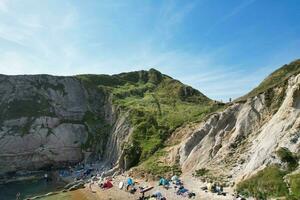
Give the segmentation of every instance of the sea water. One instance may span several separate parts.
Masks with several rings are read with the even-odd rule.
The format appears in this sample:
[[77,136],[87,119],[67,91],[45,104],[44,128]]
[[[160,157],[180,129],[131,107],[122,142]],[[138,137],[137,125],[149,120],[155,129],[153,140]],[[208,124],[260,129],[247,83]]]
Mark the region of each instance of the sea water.
[[38,179],[40,180],[30,180],[13,182],[5,184],[0,184],[0,200],[14,200],[16,199],[16,195],[19,191],[21,195],[20,199],[24,199],[26,198],[35,196],[48,193],[49,192],[57,191],[62,189],[65,183],[52,181],[47,182],[47,181],[43,179]]

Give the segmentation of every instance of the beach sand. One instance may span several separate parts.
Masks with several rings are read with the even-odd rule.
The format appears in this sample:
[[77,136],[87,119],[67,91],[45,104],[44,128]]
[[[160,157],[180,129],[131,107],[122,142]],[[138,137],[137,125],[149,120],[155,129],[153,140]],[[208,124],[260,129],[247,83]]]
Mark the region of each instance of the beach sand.
[[[118,187],[119,181],[126,181],[126,177],[120,176],[113,180],[114,187],[110,189],[104,190],[97,186],[96,184],[92,185],[92,191],[87,184],[86,188],[82,189],[76,191],[71,193],[72,200],[112,200],[134,200],[138,199],[141,195],[139,189],[135,194],[131,194],[125,190],[124,187],[121,191]],[[230,200],[234,199],[230,193],[226,196],[219,196],[219,195],[204,191],[200,189],[204,184],[193,178],[185,178],[183,180],[185,188],[186,188],[195,193],[196,197],[193,199],[202,200]],[[146,196],[152,194],[157,191],[161,192],[166,199],[178,200],[187,199],[189,198],[177,195],[174,188],[166,189],[160,186],[158,186],[158,182],[145,182],[138,180],[136,181],[140,182],[136,186],[153,186],[154,188],[150,191],[146,193]],[[54,199],[58,200],[58,198]]]

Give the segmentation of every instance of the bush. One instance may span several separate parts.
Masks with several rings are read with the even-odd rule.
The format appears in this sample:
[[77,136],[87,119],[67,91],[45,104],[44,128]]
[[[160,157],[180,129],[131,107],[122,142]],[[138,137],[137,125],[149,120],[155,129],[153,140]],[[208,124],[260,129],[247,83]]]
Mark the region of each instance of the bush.
[[81,146],[82,149],[87,150],[92,150],[98,154],[102,156],[105,150],[106,145],[109,133],[111,132],[111,125],[107,123],[101,114],[97,113],[94,113],[90,111],[87,111],[83,117],[82,122],[70,121],[73,123],[83,123],[86,127],[88,131],[88,137],[86,141]]
[[[111,76],[103,75],[81,75],[76,77],[85,85],[86,89],[93,89],[98,88],[98,92],[102,92],[109,97],[112,101],[122,112],[129,112],[131,125],[133,132],[127,146],[125,156],[131,163],[127,165],[131,167],[145,161],[156,152],[164,147],[164,143],[172,131],[185,123],[203,119],[206,115],[219,109],[224,106],[216,104],[211,100],[198,91],[153,69],[150,70],[126,73]],[[95,121],[94,116],[88,113],[85,117],[90,124]],[[135,147],[130,147],[133,143]],[[95,138],[89,137],[93,140]]]
[[287,65],[282,66],[282,67],[275,71],[266,78],[261,84],[246,95],[240,98],[239,97],[239,101],[243,101],[247,99],[258,95],[262,93],[267,91],[267,90],[281,85],[285,85],[287,81],[291,76],[296,75],[300,73],[300,60],[297,60]]
[[292,194],[292,196],[296,199],[300,199],[300,174],[297,174],[289,176],[289,183]]
[[298,166],[298,160],[297,156],[292,153],[289,149],[282,147],[276,152],[276,153],[279,158],[282,162],[287,163],[288,169],[290,171],[291,171],[295,170]]
[[201,177],[205,175],[209,172],[209,170],[205,168],[201,168],[201,169],[196,170],[194,175],[197,177]]
[[126,144],[124,148],[124,151],[125,155],[124,159],[126,163],[126,167],[125,165],[126,170],[132,167],[137,165],[138,164],[140,160],[141,154],[142,151],[139,143],[135,140],[131,143],[133,144]]
[[149,174],[153,175],[157,177],[158,176],[164,177],[172,175],[176,175],[180,176],[182,172],[181,169],[180,165],[177,163],[176,163],[173,165],[168,165],[160,160],[161,157],[165,156],[166,152],[159,150],[151,156],[140,166],[138,167],[143,171],[144,171]]
[[286,197],[290,194],[289,193],[287,186],[283,179],[284,177],[287,173],[286,172],[281,170],[278,166],[273,165],[273,166],[266,167],[265,169],[260,171],[255,175],[244,181],[238,184],[236,189],[238,193],[248,197],[250,196],[262,199],[266,199],[270,197]]

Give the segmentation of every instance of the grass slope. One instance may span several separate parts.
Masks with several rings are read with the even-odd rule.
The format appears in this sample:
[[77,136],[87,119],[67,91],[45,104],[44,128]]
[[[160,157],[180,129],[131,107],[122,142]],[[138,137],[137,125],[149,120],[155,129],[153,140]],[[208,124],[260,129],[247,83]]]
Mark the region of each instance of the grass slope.
[[289,177],[289,183],[291,190],[292,193],[295,199],[300,199],[300,173],[296,174],[294,174],[290,176]]
[[293,153],[286,148],[279,148],[276,153],[278,158],[280,159],[282,163],[287,164],[280,167],[279,165],[271,165],[260,171],[255,175],[237,185],[237,192],[246,196],[250,196],[255,197],[261,199],[268,199],[272,197],[284,197],[291,200],[298,199],[300,198],[300,174],[292,174],[298,167],[299,156]]
[[146,160],[158,150],[164,147],[164,142],[176,128],[186,123],[203,119],[206,115],[215,111],[224,106],[211,100],[201,93],[189,86],[185,85],[180,82],[160,73],[160,72],[154,69],[148,71],[138,71],[110,76],[102,75],[84,75],[76,76],[88,87],[95,88],[102,91],[105,90],[112,100],[113,104],[117,105],[122,111],[130,113],[130,119],[131,123],[134,128],[130,142],[124,146],[126,154],[125,158],[128,168],[136,165]]
[[269,166],[255,175],[248,179],[242,182],[237,185],[237,192],[248,197],[250,196],[255,197],[261,199],[268,199],[272,197],[284,197],[289,195],[289,192],[286,184],[283,179],[283,177],[287,174],[286,172],[281,170],[278,166]]
[[251,92],[244,96],[236,100],[237,101],[243,101],[247,99],[258,95],[262,93],[267,91],[267,90],[281,85],[285,83],[291,76],[296,75],[300,73],[300,60],[295,60],[297,61],[292,62],[289,64],[283,66],[275,71],[271,74],[265,79],[263,81],[260,85],[251,91]]

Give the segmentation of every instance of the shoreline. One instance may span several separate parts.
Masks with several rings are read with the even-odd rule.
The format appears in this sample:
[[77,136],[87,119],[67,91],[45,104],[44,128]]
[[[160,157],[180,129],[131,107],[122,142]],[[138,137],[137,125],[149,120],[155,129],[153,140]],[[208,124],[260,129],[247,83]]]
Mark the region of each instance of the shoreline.
[[[112,178],[113,187],[109,189],[105,190],[101,189],[98,185],[98,183],[93,182],[90,187],[90,182],[93,175],[98,175],[98,178],[100,178],[98,169],[87,175],[82,179],[78,180],[77,182],[81,184],[79,187],[71,190],[65,186],[76,183],[77,174],[76,170],[64,169],[67,171],[73,171],[67,176],[62,176],[62,170],[44,171],[40,171],[33,176],[21,176],[16,179],[15,176],[10,182],[18,181],[22,181],[38,179],[43,179],[43,174],[48,173],[53,181],[64,183],[62,187],[57,190],[54,190],[50,192],[25,198],[25,200],[34,200],[38,199],[43,200],[61,200],[59,199],[68,200],[94,200],[101,199],[105,200],[122,199],[127,200],[134,199],[138,199],[141,195],[138,188],[135,194],[131,194],[123,189],[120,190],[118,186],[121,181],[126,183],[126,180],[130,173],[126,172],[122,174]],[[198,178],[193,177],[185,174],[180,177],[183,182],[185,187],[190,191],[196,194],[196,197],[194,199],[204,200],[205,199],[228,200],[232,200],[233,189],[229,187],[224,190],[227,194],[226,196],[222,196],[212,193],[203,191],[201,188],[207,185]],[[182,199],[182,196],[176,195],[176,188],[171,188],[167,190],[160,186],[158,186],[158,181],[149,180],[140,178],[136,178],[135,180],[137,183],[136,187],[152,187],[154,188],[145,195],[150,195],[158,191],[162,193],[167,199]],[[83,171],[87,169],[85,168],[80,170]],[[27,173],[32,175],[32,172]]]
[[[62,199],[79,200],[99,200],[97,199],[106,200],[120,200],[118,199],[127,200],[132,200],[139,199],[142,195],[140,191],[139,187],[154,187],[148,192],[146,192],[145,196],[150,196],[154,193],[159,192],[167,199],[172,199],[176,200],[185,199],[189,198],[186,196],[176,194],[176,190],[175,185],[171,185],[170,189],[166,189],[162,186],[158,186],[158,181],[146,181],[142,179],[135,179],[136,183],[137,191],[133,194],[126,191],[125,186],[120,190],[118,186],[121,181],[126,182],[128,176],[125,174],[114,177],[112,181],[113,187],[108,189],[103,189],[98,186],[98,183],[93,182],[93,184],[86,183],[85,188],[79,189],[74,191],[62,192],[58,194],[54,194],[51,196],[40,198],[42,200],[58,200]],[[198,179],[193,177],[188,176],[180,177],[183,183],[185,188],[197,195],[191,199],[206,200],[208,199],[213,200],[230,200],[234,199],[233,194],[232,188],[224,188],[225,193],[226,191],[226,196],[218,195],[218,194],[202,190],[201,188],[207,185]]]
[[45,171],[21,171],[23,172],[19,172],[12,174],[14,175],[3,174],[5,175],[0,176],[0,184],[6,184],[14,182],[34,180],[41,179],[45,173]]
[[[63,190],[65,186],[68,182],[64,179],[58,178],[58,171],[31,171],[29,172],[16,173],[12,176],[6,175],[1,177],[0,186],[1,189],[0,194],[0,199],[4,198],[11,200],[15,200],[18,193],[20,193],[22,199],[26,199],[44,195],[51,193],[57,193]],[[45,174],[49,175],[48,176],[48,181],[44,178]]]
[[[120,190],[118,186],[119,182],[127,180],[125,175],[118,176],[112,181],[114,186],[112,188],[105,190],[101,189],[97,184],[93,184],[90,189],[86,184],[86,188],[78,190],[87,198],[83,200],[95,200],[99,199],[104,200],[111,200],[115,199],[116,200],[120,199],[129,200],[139,199],[142,195],[138,190],[133,194],[129,193],[125,188],[121,189]],[[201,189],[205,184],[199,180],[194,178],[186,177],[182,177],[183,182],[185,187],[197,195],[192,199],[207,200],[207,199],[214,200],[233,200],[232,192],[231,188],[225,188],[225,191],[229,193],[225,196],[217,195],[216,193],[206,192]],[[150,191],[145,194],[146,196],[150,196],[154,193],[159,192],[167,199],[178,200],[183,199],[187,199],[187,196],[177,195],[175,187],[170,187],[169,189],[165,189],[163,186],[159,186],[158,183],[160,181],[147,181],[140,179],[136,179],[137,183],[137,187],[141,186],[146,187],[154,187]]]

